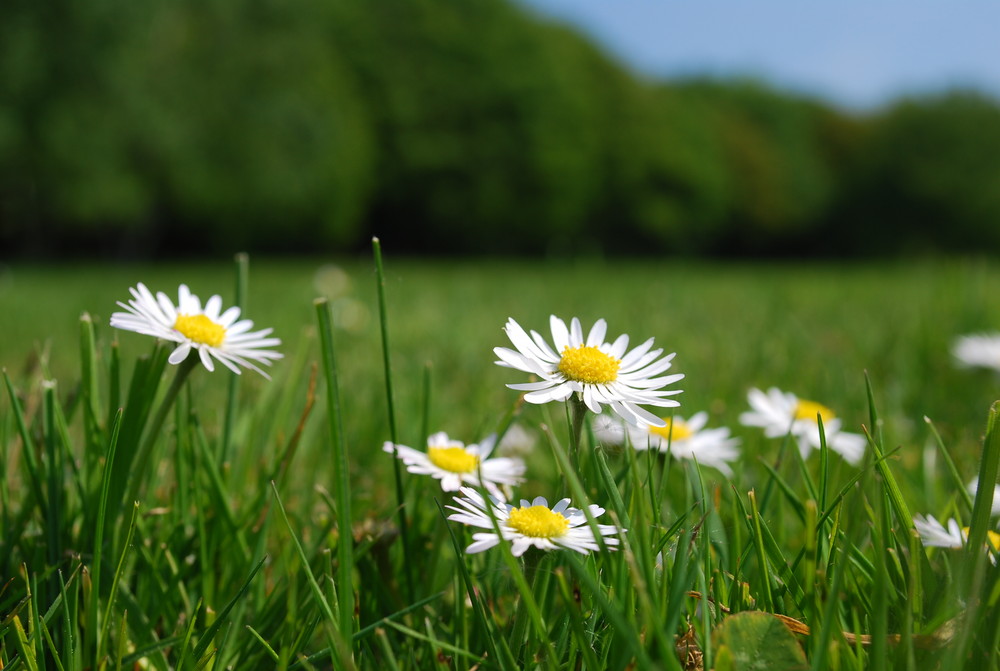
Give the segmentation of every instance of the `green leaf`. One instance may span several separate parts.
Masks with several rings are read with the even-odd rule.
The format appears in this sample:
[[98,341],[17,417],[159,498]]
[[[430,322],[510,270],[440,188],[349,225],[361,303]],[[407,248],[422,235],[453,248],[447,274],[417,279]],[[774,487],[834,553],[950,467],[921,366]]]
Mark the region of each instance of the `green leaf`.
[[758,611],[747,611],[727,618],[712,633],[712,643],[720,652],[720,657],[726,657],[725,666],[733,671],[795,671],[808,668],[804,651],[795,637],[776,616]]

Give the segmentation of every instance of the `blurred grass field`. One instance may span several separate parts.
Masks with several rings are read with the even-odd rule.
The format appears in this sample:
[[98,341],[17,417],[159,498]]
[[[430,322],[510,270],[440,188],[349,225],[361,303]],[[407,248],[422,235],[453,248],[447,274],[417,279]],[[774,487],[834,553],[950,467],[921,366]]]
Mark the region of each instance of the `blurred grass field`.
[[[494,365],[492,347],[508,345],[501,327],[510,316],[526,327],[547,333],[548,315],[579,316],[585,325],[604,316],[611,334],[629,332],[634,344],[654,336],[657,346],[677,353],[673,370],[684,373],[681,413],[710,410],[714,423],[736,426],[748,388],[776,386],[834,407],[853,431],[867,420],[864,371],[871,375],[889,440],[905,447],[897,454],[907,470],[916,469],[929,434],[922,418],[931,418],[966,472],[974,471],[986,408],[1000,396],[1000,378],[989,372],[956,369],[948,349],[956,334],[1000,329],[1000,264],[966,259],[863,265],[732,264],[607,260],[568,262],[422,260],[388,258],[385,268],[393,370],[403,443],[418,444],[427,375],[429,382],[429,430],[445,430],[471,441],[494,429],[517,395],[502,386],[519,376]],[[388,437],[373,263],[369,260],[251,260],[246,316],[283,339],[286,358],[274,367],[275,389],[297,388],[288,410],[302,406],[309,363],[316,360],[314,297],[329,295],[338,324],[337,341],[348,440],[361,458]],[[148,339],[108,328],[108,317],[137,281],[173,296],[182,281],[203,297],[218,292],[229,305],[235,289],[231,264],[7,266],[0,271],[0,314],[5,315],[0,362],[22,386],[40,377],[39,357],[48,375],[60,381],[78,378],[78,317],[85,311],[93,316],[103,348],[117,338],[125,361],[149,349]],[[201,396],[208,431],[216,430],[227,373],[195,375],[194,384],[221,392],[218,405]],[[253,373],[243,375],[242,389],[254,392],[266,383]],[[529,408],[527,422],[539,421]]]

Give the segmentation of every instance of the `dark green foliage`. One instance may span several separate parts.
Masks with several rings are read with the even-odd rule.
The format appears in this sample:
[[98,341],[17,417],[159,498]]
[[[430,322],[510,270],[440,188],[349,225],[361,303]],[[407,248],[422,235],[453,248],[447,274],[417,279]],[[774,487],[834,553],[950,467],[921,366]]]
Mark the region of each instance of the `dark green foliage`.
[[864,230],[875,245],[908,251],[997,249],[1000,244],[1000,229],[996,225],[1000,212],[1000,167],[995,158],[1000,150],[1000,108],[995,101],[969,93],[958,92],[934,98],[902,101],[869,122],[862,142],[855,148],[854,165],[849,167],[849,192],[842,201],[843,215],[837,220],[851,239]]
[[994,101],[966,93],[905,101],[877,115],[857,117],[747,81],[662,83],[640,80],[569,28],[544,22],[507,0],[333,1],[143,0],[137,3],[10,0],[0,5],[0,246],[27,256],[83,252],[129,256],[249,249],[276,252],[362,249],[373,234],[412,252],[496,254],[650,253],[752,255],[836,255],[1000,248],[997,152],[1000,148],[1000,108]]

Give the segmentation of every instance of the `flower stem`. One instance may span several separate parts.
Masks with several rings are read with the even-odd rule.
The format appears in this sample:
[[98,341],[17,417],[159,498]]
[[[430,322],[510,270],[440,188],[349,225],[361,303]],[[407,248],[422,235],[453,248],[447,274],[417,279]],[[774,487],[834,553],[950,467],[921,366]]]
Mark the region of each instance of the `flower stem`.
[[149,460],[155,443],[160,434],[160,430],[190,372],[198,365],[200,358],[196,352],[191,352],[187,358],[179,364],[177,372],[170,386],[167,390],[151,423],[147,425],[144,438],[134,459],[134,476],[131,481],[125,501],[136,501],[147,474]]
[[570,442],[570,451],[571,463],[574,469],[578,471],[580,458],[580,447],[584,420],[587,412],[587,408],[579,394],[574,394],[570,397],[571,409],[572,407]]

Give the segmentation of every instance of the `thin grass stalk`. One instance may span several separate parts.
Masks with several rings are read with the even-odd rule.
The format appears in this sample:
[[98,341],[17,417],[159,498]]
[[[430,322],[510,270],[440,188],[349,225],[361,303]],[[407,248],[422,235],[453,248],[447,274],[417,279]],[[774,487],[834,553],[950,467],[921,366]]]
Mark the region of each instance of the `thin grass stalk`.
[[829,461],[830,449],[829,447],[821,413],[817,413],[816,417],[820,440],[820,479],[819,502],[819,509],[824,510],[827,502],[829,483],[829,472],[830,466]]
[[44,510],[46,506],[44,492],[41,481],[41,476],[35,448],[35,444],[25,418],[24,411],[13,385],[7,373],[5,367],[2,372],[15,420],[22,443],[22,453],[25,465],[28,471],[28,480],[38,508]]
[[971,512],[973,505],[973,499],[969,492],[963,479],[949,451],[944,444],[943,440],[932,421],[929,417],[924,416],[924,421],[927,425],[934,439],[939,452],[943,457],[955,491],[959,493],[960,500],[962,501],[968,511]]
[[[530,585],[517,559],[513,556],[509,542],[501,541],[498,545],[500,556],[507,568],[521,598],[521,604],[519,608],[523,606],[528,618],[540,640],[547,640],[547,628],[542,614]],[[492,523],[494,532],[498,537],[502,538],[499,522],[494,515],[492,505],[487,505],[486,509]],[[479,495],[487,502],[491,501],[488,493],[480,487]],[[545,656],[548,668],[555,669],[554,662],[550,656]],[[514,645],[519,645],[518,641],[513,641]]]
[[85,446],[100,445],[97,435],[100,429],[99,419],[102,414],[97,378],[97,363],[94,326],[91,316],[85,312],[80,317],[81,390],[86,441]]
[[[113,579],[103,617],[99,625],[100,633],[95,658],[94,667],[98,668],[102,662],[110,628],[111,620],[111,615],[119,585],[124,573],[125,562],[132,544],[132,540],[136,526],[136,522],[139,506],[139,502],[134,502],[131,519]],[[98,599],[99,595],[94,592],[92,598]],[[94,626],[99,626],[95,621]]]
[[831,667],[826,663],[830,650],[830,642],[835,633],[840,630],[839,619],[836,615],[836,610],[840,603],[839,594],[844,578],[846,568],[849,564],[846,553],[841,546],[840,551],[841,561],[831,562],[833,566],[832,579],[827,599],[824,607],[818,634],[814,628],[811,639],[813,653],[811,657],[811,671],[825,671]]
[[762,594],[764,607],[770,612],[774,612],[774,599],[772,593],[770,572],[762,529],[760,515],[757,504],[756,494],[754,490],[749,490],[748,496],[751,518],[750,523],[754,536],[754,542],[762,586]]
[[874,398],[874,392],[867,371],[865,377],[869,408],[871,428],[866,432],[869,444],[875,454],[877,471],[882,478],[893,510],[904,528],[914,528],[912,516],[902,494],[898,484],[885,458],[883,436]]
[[426,634],[401,624],[389,620],[386,625],[409,637],[430,644],[435,656],[438,650],[443,650],[473,661],[480,662],[480,656],[431,635]]
[[875,559],[874,564],[876,570],[873,583],[872,610],[870,614],[872,645],[870,651],[870,671],[885,671],[888,663],[888,627],[890,579],[887,563],[890,550],[890,535],[887,493],[880,490],[875,492],[877,503],[875,526],[873,537]]
[[[491,625],[482,602],[477,593],[471,575],[468,570],[461,547],[452,527],[446,524],[456,558],[456,562],[476,619],[485,636],[490,657],[498,662],[504,671],[516,668],[515,661],[499,654],[499,649],[496,643],[496,629]],[[446,519],[446,514],[440,503],[435,499],[441,516]]]
[[572,594],[564,571],[558,570],[556,574],[558,590],[568,614],[572,635],[577,642],[576,649],[580,652],[587,670],[596,670],[600,668],[593,650],[593,636],[588,636],[580,609],[581,607],[576,597]]
[[39,671],[37,656],[33,647],[30,643],[19,617],[15,616],[13,620],[15,631],[14,645],[29,671]]
[[384,629],[379,628],[375,632],[376,639],[379,649],[383,655],[384,663],[390,671],[399,671],[399,667],[394,655],[392,648]]
[[86,630],[89,634],[89,650],[99,650],[98,631],[98,604],[100,596],[105,524],[107,515],[111,476],[115,458],[123,414],[123,410],[119,409],[115,416],[111,429],[111,438],[107,449],[102,479],[93,550],[92,595],[88,603],[88,613],[87,620],[89,624]]
[[[228,384],[222,435],[219,442],[218,454],[218,464],[223,464],[228,460],[232,437],[232,433],[238,398],[238,389],[241,376],[234,375],[229,377]],[[248,255],[242,252],[236,254],[234,258],[235,268],[235,293],[234,306],[240,308],[242,314],[246,315],[246,306],[248,291]]]
[[50,653],[52,661],[56,666],[57,671],[65,671],[65,666],[62,662],[57,646],[48,627],[43,620],[40,620],[40,629]]
[[411,564],[407,559],[411,556],[411,547],[400,461],[395,447],[399,442],[395,412],[388,326],[387,308],[385,290],[385,280],[380,241],[377,237],[373,237],[372,244],[376,270],[377,288],[385,386],[390,437],[393,447],[393,472],[401,541],[403,549],[403,571],[406,581],[408,598],[412,600],[415,594],[414,580]]
[[109,348],[109,363],[107,368],[108,376],[108,417],[106,421],[106,426],[110,426],[113,420],[113,415],[121,406],[121,361],[119,345],[117,341],[113,341]]
[[[47,566],[59,566],[62,553],[62,509],[64,488],[62,478],[64,471],[63,464],[60,458],[59,439],[55,426],[56,388],[56,381],[44,381],[42,402],[43,418],[43,439],[46,455],[46,475],[47,487],[46,508],[43,516],[46,536]],[[50,603],[55,597],[56,587],[53,576],[44,583],[45,601]]]
[[291,539],[295,550],[301,563],[314,597],[328,626],[323,628],[327,634],[330,656],[336,669],[344,669],[351,664],[344,663],[350,661],[342,659],[340,652],[347,647],[343,639],[343,634],[340,630],[340,622],[334,614],[329,602],[318,583],[303,549],[292,527],[274,482],[272,480],[271,487],[279,512]]
[[127,619],[128,611],[126,610],[122,614],[121,622],[118,633],[118,643],[115,654],[115,663],[114,668],[116,671],[120,671],[122,667],[122,660],[126,651],[127,631]]
[[970,647],[976,642],[977,618],[982,617],[982,595],[987,559],[993,548],[985,543],[990,526],[991,507],[995,489],[989,483],[995,483],[1000,465],[1000,400],[990,406],[978,476],[980,485],[977,489],[966,546],[964,550],[963,573],[958,576],[960,597],[964,603],[963,624],[959,629],[952,660],[965,660],[970,653]]
[[351,509],[349,462],[343,431],[335,352],[333,340],[332,314],[327,299],[318,299],[315,303],[319,322],[320,342],[327,388],[328,423],[333,451],[332,459],[334,470],[334,491],[337,507],[339,538],[337,546],[338,570],[336,584],[339,601],[339,631],[343,640],[349,642],[353,634],[354,592],[352,574],[354,565],[353,556],[353,527]]
[[202,611],[203,601],[204,600],[200,599],[189,619],[184,634],[180,647],[180,657],[176,667],[180,671],[184,671],[187,667],[188,660],[190,657],[190,645],[197,622],[198,613]]
[[[539,592],[536,580],[538,573],[538,566],[542,559],[542,551],[535,548],[529,548],[527,552],[522,556],[524,581],[531,591],[532,599],[540,616],[541,607],[537,605]],[[527,647],[525,643],[525,636],[528,622],[530,618],[528,601],[522,598],[514,615],[514,621],[509,640],[515,649],[527,653]]]
[[215,617],[214,622],[202,633],[194,650],[194,657],[199,660],[208,650],[209,646],[221,628],[228,620],[230,612],[242,599],[248,591],[256,575],[260,571],[267,559],[267,556],[261,558],[252,570],[237,593]]
[[79,656],[78,642],[75,629],[72,623],[78,620],[79,614],[76,610],[76,604],[71,605],[66,589],[66,584],[61,569],[57,573],[60,590],[60,596],[63,606],[62,610],[63,616],[63,655],[68,661],[71,667],[76,668],[82,665]]
[[[607,597],[598,581],[580,558],[570,553],[566,553],[565,561],[583,587],[592,597],[597,605],[600,612],[605,616],[622,638],[636,662],[637,668],[642,670],[654,668],[652,660],[636,635],[628,636],[629,631],[635,633],[631,624],[619,608]],[[675,666],[679,667],[679,663],[674,658]]]
[[991,527],[990,520],[995,488],[991,484],[997,481],[998,470],[1000,470],[1000,400],[990,407],[978,477],[979,484],[974,501],[966,551],[970,560],[978,564],[984,557],[983,549],[986,545],[987,534]]
[[168,364],[169,352],[163,342],[156,340],[151,355],[139,357],[135,362],[125,402],[125,409],[109,498],[111,514],[106,523],[118,533],[120,529],[113,527],[119,515],[127,509],[128,501],[135,501],[135,496],[126,497],[126,488],[137,479],[144,479],[143,474],[137,474],[134,464],[142,442],[143,432],[148,425],[150,414]]
[[915,643],[914,638],[915,622],[920,622],[922,618],[921,605],[923,601],[923,595],[921,591],[921,564],[925,557],[919,536],[915,530],[908,530],[907,534],[909,555],[910,559],[907,590],[907,603],[903,610],[901,641],[907,671],[917,671]]

